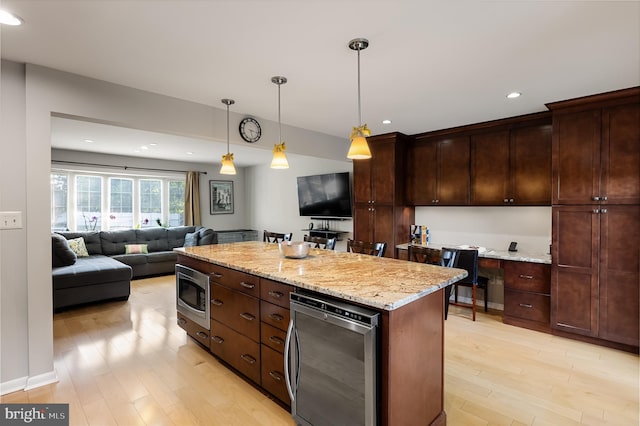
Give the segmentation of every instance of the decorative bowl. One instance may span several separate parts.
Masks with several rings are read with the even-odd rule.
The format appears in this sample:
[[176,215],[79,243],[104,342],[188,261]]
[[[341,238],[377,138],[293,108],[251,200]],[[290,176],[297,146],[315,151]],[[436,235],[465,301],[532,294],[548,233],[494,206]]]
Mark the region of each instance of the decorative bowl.
[[279,243],[279,248],[280,252],[284,257],[289,258],[301,259],[306,257],[308,255],[310,247],[307,243],[301,241],[297,242],[293,241],[285,241]]

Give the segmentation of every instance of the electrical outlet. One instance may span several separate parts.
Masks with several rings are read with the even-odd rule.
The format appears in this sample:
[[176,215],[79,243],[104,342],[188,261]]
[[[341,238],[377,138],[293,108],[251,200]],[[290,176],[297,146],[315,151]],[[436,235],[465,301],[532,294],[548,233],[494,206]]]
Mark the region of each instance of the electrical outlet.
[[18,211],[10,211],[6,212],[0,212],[0,229],[22,229],[22,212]]

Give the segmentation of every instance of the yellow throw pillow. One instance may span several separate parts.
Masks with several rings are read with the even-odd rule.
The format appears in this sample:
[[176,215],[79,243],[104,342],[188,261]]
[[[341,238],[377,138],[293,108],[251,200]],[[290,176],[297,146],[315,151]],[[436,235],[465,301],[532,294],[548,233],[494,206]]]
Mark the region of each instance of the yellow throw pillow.
[[83,237],[79,237],[77,238],[68,240],[68,244],[70,249],[75,253],[77,257],[88,257],[89,255]]
[[146,244],[127,244],[129,245],[125,245],[125,253],[128,254],[147,254],[148,252],[148,245]]

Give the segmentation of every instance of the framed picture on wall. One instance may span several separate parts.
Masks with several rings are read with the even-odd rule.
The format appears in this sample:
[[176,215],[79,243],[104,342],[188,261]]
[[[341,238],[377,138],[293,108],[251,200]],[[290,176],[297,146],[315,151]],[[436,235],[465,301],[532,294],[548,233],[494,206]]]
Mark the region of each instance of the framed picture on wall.
[[226,181],[210,180],[210,215],[219,214],[234,214],[234,204],[233,181]]

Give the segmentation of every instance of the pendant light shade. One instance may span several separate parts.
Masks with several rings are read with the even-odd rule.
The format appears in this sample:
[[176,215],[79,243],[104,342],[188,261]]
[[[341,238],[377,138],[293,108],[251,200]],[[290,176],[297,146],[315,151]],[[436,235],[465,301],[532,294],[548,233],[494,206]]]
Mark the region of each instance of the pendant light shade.
[[288,169],[289,167],[285,152],[285,143],[282,139],[281,122],[281,112],[280,89],[281,85],[287,82],[287,78],[280,76],[275,76],[270,80],[274,83],[278,85],[278,113],[279,135],[279,144],[274,144],[273,153],[273,158],[270,167],[273,169]]
[[233,153],[229,153],[229,106],[235,103],[235,101],[231,99],[222,99],[221,102],[227,106],[227,153],[222,156],[222,165],[219,173],[227,175],[235,175],[236,171],[235,166],[233,162]]
[[366,124],[362,125],[361,108],[360,70],[360,51],[366,49],[369,44],[369,40],[362,38],[358,38],[350,41],[348,47],[353,50],[357,51],[357,62],[358,66],[357,70],[358,80],[358,127],[354,127],[350,137],[351,143],[347,156],[350,159],[368,159],[372,156],[367,142],[366,137],[370,136],[370,131]]

